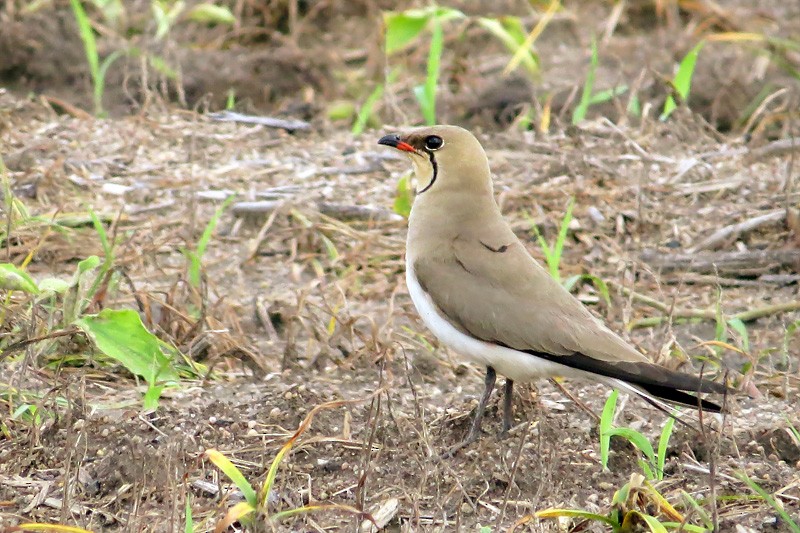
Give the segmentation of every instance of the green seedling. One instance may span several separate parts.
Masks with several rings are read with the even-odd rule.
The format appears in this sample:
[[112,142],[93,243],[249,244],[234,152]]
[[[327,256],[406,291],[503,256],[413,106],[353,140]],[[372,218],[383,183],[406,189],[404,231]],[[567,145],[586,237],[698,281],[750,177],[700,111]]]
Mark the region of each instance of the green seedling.
[[75,325],[87,335],[100,352],[120,363],[133,374],[144,378],[148,385],[144,398],[144,408],[149,411],[158,408],[158,401],[165,386],[178,381],[179,377],[171,358],[166,355],[158,338],[145,328],[137,311],[106,309],[97,314],[84,316],[75,321]]
[[692,80],[698,56],[700,51],[706,42],[702,41],[690,50],[681,62],[678,71],[672,81],[674,92],[667,97],[660,120],[666,120],[676,108],[677,106],[674,94],[678,96],[682,102],[687,102],[691,86]]
[[93,86],[94,113],[98,116],[104,116],[105,112],[103,109],[102,103],[105,86],[105,77],[108,69],[113,63],[113,62],[125,53],[121,50],[114,51],[100,63],[94,32],[89,19],[80,0],[70,0],[72,10],[76,20],[89,67]]
[[184,248],[180,249],[188,261],[188,278],[190,286],[196,289],[200,287],[201,281],[202,259],[205,253],[214,231],[222,215],[227,207],[232,203],[235,198],[234,196],[230,196],[218,207],[206,225],[202,234],[194,250]]
[[[615,98],[624,94],[628,91],[628,86],[624,85],[601,91],[594,93],[594,86],[598,61],[598,50],[596,41],[593,38],[591,48],[591,57],[589,66],[579,102],[573,112],[572,119],[572,124],[576,125],[585,120],[587,114],[590,107],[611,101]],[[632,98],[629,103],[628,112],[638,116],[638,99]]]
[[[576,518],[599,522],[611,528],[614,533],[626,533],[643,530],[653,533],[665,533],[670,530],[686,531],[692,533],[706,533],[712,531],[703,527],[686,524],[683,516],[651,485],[640,474],[632,474],[630,481],[614,494],[610,511],[606,514],[595,513],[580,509],[570,509],[552,508],[533,513],[536,518]],[[655,516],[645,511],[653,509],[657,512]]]
[[[340,400],[327,402],[316,406],[308,413],[295,432],[273,458],[261,489],[257,491],[247,480],[243,473],[226,457],[219,451],[210,448],[204,454],[204,458],[210,461],[230,479],[244,495],[245,501],[238,503],[229,509],[225,516],[217,524],[215,531],[225,531],[236,522],[247,524],[254,523],[257,519],[265,518],[273,524],[287,518],[302,514],[325,510],[339,510],[365,518],[375,523],[374,518],[349,505],[312,503],[301,507],[282,511],[272,514],[269,509],[269,501],[280,465],[302,434],[309,428],[314,417],[319,411],[358,402],[364,400]],[[372,397],[383,391],[377,391]]]
[[574,196],[569,202],[565,213],[561,221],[558,234],[556,240],[551,247],[544,238],[532,218],[528,215],[525,216],[531,224],[531,228],[535,235],[544,255],[549,272],[553,278],[560,282],[560,263],[564,245],[567,236],[569,225],[572,219],[572,213],[574,205]]
[[736,476],[749,487],[754,492],[775,510],[776,514],[780,517],[782,522],[787,526],[789,531],[793,533],[800,533],[800,527],[786,511],[782,505],[767,491],[752,479],[744,472],[740,472]]
[[602,413],[599,426],[600,444],[600,457],[602,468],[607,469],[611,438],[615,436],[625,438],[644,455],[644,459],[639,459],[639,463],[647,479],[663,480],[667,448],[674,427],[675,419],[670,417],[665,424],[660,435],[657,451],[655,453],[653,447],[643,434],[630,428],[614,427],[613,422],[618,394],[618,390],[613,390],[606,402]]
[[579,103],[573,112],[572,119],[572,124],[576,125],[584,120],[589,108],[594,86],[596,69],[598,64],[598,52],[596,40],[593,38],[591,48],[591,57],[590,62]]
[[440,72],[444,38],[443,25],[446,21],[466,17],[463,13],[456,9],[440,7],[435,5],[422,9],[412,9],[401,12],[388,12],[384,14],[385,34],[385,53],[389,56],[406,47],[420,35],[425,28],[430,28],[431,34],[431,41],[428,55],[425,84],[414,87],[413,91],[419,105],[426,124],[431,125],[436,124],[436,96]]
[[597,276],[590,274],[576,274],[566,279],[562,284],[564,288],[571,292],[573,290],[578,286],[578,282],[586,281],[592,284],[599,293],[607,305],[611,307],[611,298],[607,283]]

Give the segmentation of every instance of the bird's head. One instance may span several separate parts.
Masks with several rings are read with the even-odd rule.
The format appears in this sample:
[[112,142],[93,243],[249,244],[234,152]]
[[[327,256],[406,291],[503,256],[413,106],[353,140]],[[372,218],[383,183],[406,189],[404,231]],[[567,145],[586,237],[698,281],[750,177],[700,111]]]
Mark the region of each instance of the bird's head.
[[410,130],[404,133],[385,135],[377,143],[392,147],[406,153],[413,164],[418,184],[417,195],[430,191],[453,190],[484,192],[491,189],[491,179],[487,157],[481,145],[472,133],[458,126],[438,125]]

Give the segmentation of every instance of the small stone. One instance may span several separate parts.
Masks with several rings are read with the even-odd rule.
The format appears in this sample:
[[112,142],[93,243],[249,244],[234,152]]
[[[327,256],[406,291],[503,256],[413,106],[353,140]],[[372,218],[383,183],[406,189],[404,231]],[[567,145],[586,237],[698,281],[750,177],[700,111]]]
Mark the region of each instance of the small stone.
[[473,509],[471,505],[470,506],[467,502],[463,502],[461,505],[461,511],[463,515],[470,515],[473,513]]
[[257,423],[255,420],[251,420],[247,422],[247,427],[250,429],[252,429],[256,427]]
[[259,436],[259,432],[254,428],[250,428],[246,433],[246,436],[251,437],[255,437]]
[[109,428],[103,428],[103,429],[100,434],[101,436],[101,437],[105,438],[109,436],[110,435],[110,431]]
[[213,416],[210,416],[208,420],[210,424],[216,424],[217,420],[218,420],[216,416],[212,415]]
[[276,407],[275,407],[270,411],[269,416],[271,418],[277,418],[281,415],[281,411],[280,408]]

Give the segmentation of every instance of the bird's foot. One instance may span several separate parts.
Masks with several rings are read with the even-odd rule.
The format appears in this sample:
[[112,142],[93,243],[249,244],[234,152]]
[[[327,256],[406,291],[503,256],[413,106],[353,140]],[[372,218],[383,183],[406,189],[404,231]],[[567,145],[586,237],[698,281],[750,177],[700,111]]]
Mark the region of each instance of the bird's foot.
[[440,459],[447,459],[451,458],[459,451],[478,441],[479,439],[479,435],[470,433],[464,440],[457,444],[449,448],[444,452],[440,455]]

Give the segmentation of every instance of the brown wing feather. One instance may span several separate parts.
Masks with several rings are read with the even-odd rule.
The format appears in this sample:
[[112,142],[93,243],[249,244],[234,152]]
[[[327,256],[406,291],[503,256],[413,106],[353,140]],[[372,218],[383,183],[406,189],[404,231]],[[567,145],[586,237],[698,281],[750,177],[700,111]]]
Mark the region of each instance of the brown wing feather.
[[724,386],[654,365],[643,355],[597,320],[584,306],[558,283],[530,256],[516,237],[506,237],[506,242],[490,242],[480,239],[469,241],[458,239],[434,253],[429,253],[413,262],[417,279],[439,308],[464,331],[479,339],[493,342],[586,371],[646,386],[665,387],[694,391],[724,392]]

